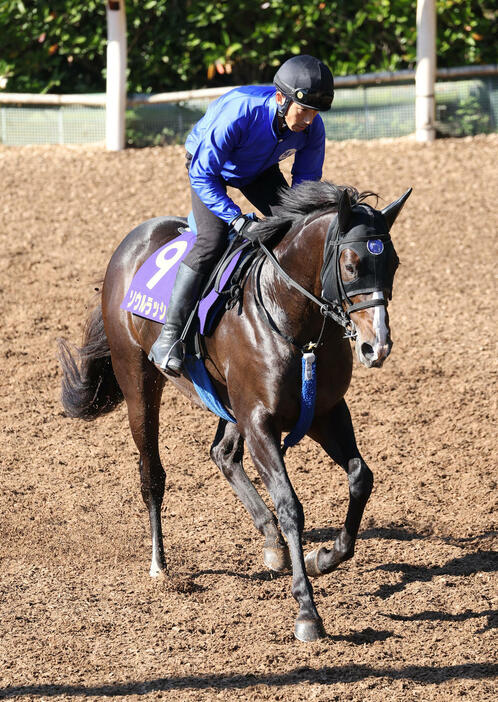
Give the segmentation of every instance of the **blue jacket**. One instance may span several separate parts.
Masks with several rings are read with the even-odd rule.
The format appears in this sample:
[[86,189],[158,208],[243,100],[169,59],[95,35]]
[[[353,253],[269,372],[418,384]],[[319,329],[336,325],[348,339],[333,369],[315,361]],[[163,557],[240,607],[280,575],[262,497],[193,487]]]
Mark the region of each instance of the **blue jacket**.
[[211,103],[206,113],[194,127],[186,140],[186,150],[193,155],[189,171],[191,185],[199,197],[213,213],[228,223],[242,212],[225,192],[219,176],[230,185],[239,188],[250,183],[261,173],[278,162],[295,154],[292,172],[292,185],[308,180],[321,180],[325,146],[325,129],[320,115],[316,115],[311,125],[302,132],[293,132],[287,128],[282,134],[277,133],[275,127],[276,103],[274,86],[249,86],[234,89]]

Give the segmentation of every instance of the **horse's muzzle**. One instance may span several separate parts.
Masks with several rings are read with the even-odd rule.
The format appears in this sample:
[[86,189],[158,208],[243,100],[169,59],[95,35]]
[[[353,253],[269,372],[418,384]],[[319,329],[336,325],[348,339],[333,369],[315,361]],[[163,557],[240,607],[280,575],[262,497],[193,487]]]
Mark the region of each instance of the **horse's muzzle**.
[[367,342],[357,342],[356,346],[356,350],[359,361],[366,367],[369,368],[375,367],[377,368],[381,367],[391,352],[392,342],[390,339],[386,344],[375,344],[373,345]]

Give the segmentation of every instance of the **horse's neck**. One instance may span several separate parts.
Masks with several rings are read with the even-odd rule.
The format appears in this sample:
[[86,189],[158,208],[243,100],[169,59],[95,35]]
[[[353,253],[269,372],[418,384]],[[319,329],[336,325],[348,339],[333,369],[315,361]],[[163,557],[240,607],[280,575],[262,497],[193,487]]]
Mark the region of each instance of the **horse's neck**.
[[319,298],[321,293],[320,271],[322,267],[325,238],[327,227],[323,217],[314,218],[304,225],[299,225],[291,230],[275,249],[274,252],[280,264],[289,276],[307,290]]
[[[315,337],[319,332],[323,319],[318,305],[314,303],[302,292],[289,284],[277,270],[270,261],[265,260],[261,271],[260,286],[264,304],[274,321],[292,337],[300,339],[305,343]],[[317,297],[321,296],[320,274],[323,258],[324,235],[321,230],[326,230],[324,223],[313,222],[309,225],[301,226],[298,230],[292,231],[274,248],[274,253],[283,270],[298,284]]]

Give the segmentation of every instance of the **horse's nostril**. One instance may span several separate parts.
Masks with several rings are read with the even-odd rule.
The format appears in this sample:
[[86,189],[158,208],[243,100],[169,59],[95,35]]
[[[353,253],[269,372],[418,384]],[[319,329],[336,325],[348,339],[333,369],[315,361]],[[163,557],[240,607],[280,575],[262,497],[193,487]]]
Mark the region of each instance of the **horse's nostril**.
[[374,350],[372,346],[370,344],[366,343],[362,343],[361,348],[362,355],[367,359],[370,360],[374,357]]

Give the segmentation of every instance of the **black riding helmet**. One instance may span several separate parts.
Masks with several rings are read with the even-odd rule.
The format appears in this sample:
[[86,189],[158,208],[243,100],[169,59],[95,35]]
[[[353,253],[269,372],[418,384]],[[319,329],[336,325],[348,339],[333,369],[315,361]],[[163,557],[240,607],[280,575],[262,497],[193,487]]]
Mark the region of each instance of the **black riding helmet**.
[[304,107],[320,111],[329,111],[334,97],[334,80],[331,72],[325,64],[314,57],[307,55],[300,55],[291,58],[284,62],[275,75],[273,82],[275,86],[286,98],[284,104],[278,107],[278,111],[281,116],[285,115],[292,100]]

